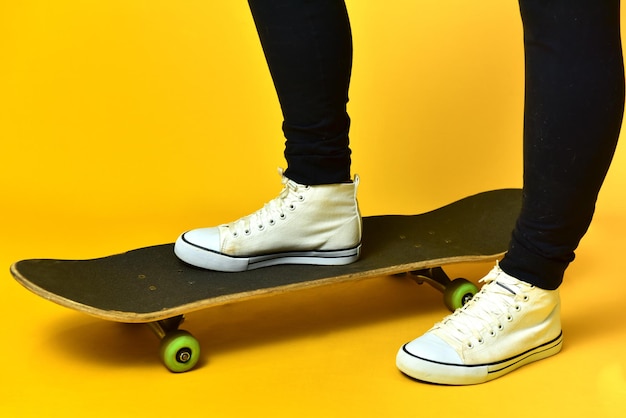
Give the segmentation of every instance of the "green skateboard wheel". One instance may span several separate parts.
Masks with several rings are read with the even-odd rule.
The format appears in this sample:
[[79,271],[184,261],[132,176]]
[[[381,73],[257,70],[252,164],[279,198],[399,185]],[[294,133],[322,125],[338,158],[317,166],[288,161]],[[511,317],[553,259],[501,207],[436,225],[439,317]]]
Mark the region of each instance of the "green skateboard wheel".
[[452,281],[446,288],[444,292],[444,303],[452,312],[461,307],[466,303],[478,292],[477,286],[473,283],[465,279],[459,278]]
[[189,371],[197,364],[200,354],[200,346],[198,340],[188,332],[183,330],[179,330],[167,334],[161,341],[160,353],[161,359],[166,367],[171,371],[177,373]]

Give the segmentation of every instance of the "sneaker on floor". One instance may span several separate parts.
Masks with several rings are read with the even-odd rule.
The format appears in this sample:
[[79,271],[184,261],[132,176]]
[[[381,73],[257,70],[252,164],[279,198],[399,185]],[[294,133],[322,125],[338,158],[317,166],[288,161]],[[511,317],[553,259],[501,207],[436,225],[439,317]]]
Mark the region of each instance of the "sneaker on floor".
[[559,352],[562,345],[562,334],[560,320],[560,300],[558,290],[544,290],[511,277],[496,266],[481,282],[486,283],[479,293],[466,305],[447,317],[422,336],[404,345],[399,351],[396,359],[397,367],[408,376],[425,382],[454,385],[476,384],[492,380],[531,362],[546,358]]
[[278,264],[344,265],[356,261],[360,254],[362,226],[356,196],[359,181],[358,176],[351,183],[309,186],[299,184],[283,176],[281,171],[283,189],[279,196],[254,213],[231,223],[209,228],[195,229],[182,234],[175,243],[175,254],[186,263],[202,268],[223,271],[243,271]]

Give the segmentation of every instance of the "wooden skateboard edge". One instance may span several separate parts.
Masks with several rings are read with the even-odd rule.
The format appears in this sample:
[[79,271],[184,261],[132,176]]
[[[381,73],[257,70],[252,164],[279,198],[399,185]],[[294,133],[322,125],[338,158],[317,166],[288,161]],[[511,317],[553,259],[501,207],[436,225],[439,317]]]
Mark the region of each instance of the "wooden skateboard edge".
[[171,308],[167,308],[157,312],[137,313],[98,309],[52,293],[32,283],[17,270],[17,263],[12,264],[10,270],[16,281],[33,293],[58,305],[102,319],[112,321],[126,323],[147,323],[159,321],[209,308],[221,306],[236,302],[243,302],[274,294],[278,295],[292,291],[309,289],[326,285],[391,275],[424,269],[447,266],[455,264],[494,261],[502,257],[506,252],[502,252],[494,254],[462,256],[436,259],[376,269],[364,273],[348,274],[333,277],[238,293],[206,299]]

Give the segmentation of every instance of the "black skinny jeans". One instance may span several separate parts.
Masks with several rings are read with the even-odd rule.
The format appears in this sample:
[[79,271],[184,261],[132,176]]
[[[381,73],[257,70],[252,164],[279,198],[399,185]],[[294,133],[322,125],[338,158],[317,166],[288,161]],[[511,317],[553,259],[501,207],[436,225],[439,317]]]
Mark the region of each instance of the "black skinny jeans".
[[[509,274],[545,289],[556,289],[562,282],[564,271],[574,258],[574,251],[588,228],[593,215],[598,194],[615,151],[624,109],[624,71],[620,34],[620,0],[519,0],[524,32],[525,59],[524,188],[522,210],[514,230],[508,253],[499,265]],[[346,111],[352,61],[352,44],[350,24],[343,0],[248,0],[278,95],[284,118],[283,129],[286,139],[285,156],[288,162],[287,177],[304,184],[342,183],[350,179],[349,117]]]

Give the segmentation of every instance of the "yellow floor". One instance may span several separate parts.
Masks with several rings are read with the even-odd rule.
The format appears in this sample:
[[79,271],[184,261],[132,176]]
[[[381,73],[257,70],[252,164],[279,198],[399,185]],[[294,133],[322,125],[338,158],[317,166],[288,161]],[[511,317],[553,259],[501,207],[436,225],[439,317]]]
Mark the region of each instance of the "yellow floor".
[[[626,328],[623,308],[626,292],[622,262],[626,253],[626,150],[622,144],[601,195],[597,215],[562,288],[565,345],[560,355],[528,366],[491,383],[470,387],[446,387],[416,383],[398,373],[393,362],[398,346],[423,332],[447,313],[436,290],[403,279],[384,277],[261,299],[193,313],[185,324],[203,345],[202,364],[194,371],[179,375],[169,374],[157,360],[157,341],[145,327],[110,323],[79,314],[31,295],[12,279],[7,269],[14,260],[37,257],[80,258],[94,257],[172,240],[184,229],[227,221],[250,212],[277,193],[279,186],[274,167],[281,165],[280,113],[245,2],[147,2],[138,0],[50,2],[29,0],[0,3],[0,140],[0,189],[3,209],[0,218],[0,313],[2,317],[0,418],[28,417],[281,416],[316,417],[444,416],[519,417],[569,416],[622,417],[626,415]],[[477,4],[459,0],[441,2],[398,0],[396,6],[349,0],[356,50],[350,109],[353,120],[354,168],[361,176],[360,198],[364,214],[419,213],[477,191],[521,185],[522,52],[516,2],[489,0]],[[454,265],[451,272],[477,281],[492,265]]]

